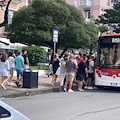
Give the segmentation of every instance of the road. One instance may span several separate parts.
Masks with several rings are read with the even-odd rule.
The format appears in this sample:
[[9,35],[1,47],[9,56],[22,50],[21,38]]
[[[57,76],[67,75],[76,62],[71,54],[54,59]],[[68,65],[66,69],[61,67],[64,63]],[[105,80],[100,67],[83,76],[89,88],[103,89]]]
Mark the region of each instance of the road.
[[22,97],[11,99],[5,99],[4,101],[8,104],[15,108],[27,116],[32,120],[119,120],[120,118],[120,112],[119,114],[120,108],[120,91],[110,90],[87,90],[89,91],[81,92],[76,91],[73,93],[67,93],[62,92],[56,93],[51,93],[39,95],[34,96]]

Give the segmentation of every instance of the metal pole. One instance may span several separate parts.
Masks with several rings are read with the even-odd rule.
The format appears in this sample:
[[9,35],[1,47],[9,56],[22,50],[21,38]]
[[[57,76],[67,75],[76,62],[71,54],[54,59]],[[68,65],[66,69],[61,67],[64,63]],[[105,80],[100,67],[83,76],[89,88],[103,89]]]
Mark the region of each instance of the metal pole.
[[54,42],[54,56],[56,52],[56,42]]

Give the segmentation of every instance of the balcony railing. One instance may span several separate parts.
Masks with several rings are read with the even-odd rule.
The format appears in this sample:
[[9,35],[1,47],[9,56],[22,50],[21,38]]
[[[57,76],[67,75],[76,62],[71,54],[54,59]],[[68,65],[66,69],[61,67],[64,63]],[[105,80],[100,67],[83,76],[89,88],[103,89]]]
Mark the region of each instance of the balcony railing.
[[85,0],[87,1],[81,0],[80,1],[80,7],[91,7],[91,5],[92,5],[90,0]]
[[87,18],[85,18],[85,22],[91,22],[91,19]]
[[12,2],[21,3],[21,0],[12,0]]

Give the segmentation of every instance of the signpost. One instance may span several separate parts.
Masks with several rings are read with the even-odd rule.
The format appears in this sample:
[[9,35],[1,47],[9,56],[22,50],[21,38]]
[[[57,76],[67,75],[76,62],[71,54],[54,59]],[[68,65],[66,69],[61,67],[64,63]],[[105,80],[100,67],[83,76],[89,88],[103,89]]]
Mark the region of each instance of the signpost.
[[58,30],[53,30],[53,36],[54,48],[54,55],[56,51],[56,43],[58,43]]

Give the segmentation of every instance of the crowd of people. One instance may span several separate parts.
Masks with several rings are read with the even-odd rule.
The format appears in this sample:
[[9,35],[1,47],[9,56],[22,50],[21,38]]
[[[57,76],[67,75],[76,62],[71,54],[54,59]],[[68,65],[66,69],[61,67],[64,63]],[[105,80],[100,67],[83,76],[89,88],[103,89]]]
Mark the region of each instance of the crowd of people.
[[[56,80],[58,75],[60,75],[61,80],[60,81],[60,86],[63,87],[64,87],[64,92],[68,91],[67,90],[67,88],[69,85],[68,92],[73,92],[72,87],[74,80],[77,84],[78,82],[78,91],[85,91],[85,89],[93,89],[95,84],[94,79],[94,71],[96,59],[97,54],[93,55],[91,53],[87,52],[85,53],[87,54],[83,54],[76,51],[75,54],[71,53],[70,54],[70,50],[68,53],[64,55],[63,60],[59,59],[57,52],[54,56],[53,62],[51,63],[50,64],[50,71],[48,75],[48,78],[52,71],[53,72],[53,76],[51,85],[54,86],[56,85]],[[83,89],[83,82],[85,86],[84,87]]]
[[[60,76],[61,80],[60,81],[60,86],[63,87],[65,92],[68,90],[68,92],[73,92],[72,88],[74,80],[77,84],[78,82],[78,91],[83,91],[86,89],[93,89],[95,83],[94,82],[94,67],[96,59],[96,55],[93,56],[91,53],[86,52],[86,54],[83,54],[76,51],[74,55],[72,52],[71,54],[69,50],[68,53],[64,55],[63,59],[60,59],[58,54],[56,53],[53,58],[53,59],[50,64],[50,71],[48,75],[53,74],[53,76],[51,84],[53,86],[57,85],[56,84],[57,77]],[[1,85],[3,89],[6,89],[6,84],[10,85],[8,86],[13,86],[14,84],[12,80],[13,80],[13,76],[15,68],[16,68],[17,75],[17,79],[15,82],[16,86],[19,87],[22,85],[20,83],[23,78],[23,70],[28,70],[29,68],[29,61],[27,53],[27,50],[24,49],[22,52],[20,50],[17,54],[10,52],[7,56],[7,53],[4,53],[0,55],[0,75],[2,79]],[[84,90],[83,88],[83,81],[85,85]],[[69,85],[69,89],[68,87]]]
[[0,55],[0,75],[2,79],[1,85],[3,89],[6,89],[6,82],[9,86],[13,86],[14,85],[13,80],[12,82],[15,67],[16,67],[17,75],[17,81],[14,83],[18,86],[17,87],[21,86],[20,82],[23,77],[23,70],[25,70],[29,69],[29,61],[27,53],[27,50],[24,49],[21,53],[21,51],[19,51],[16,56],[15,53],[11,52],[9,52],[8,56],[7,53],[4,53]]

